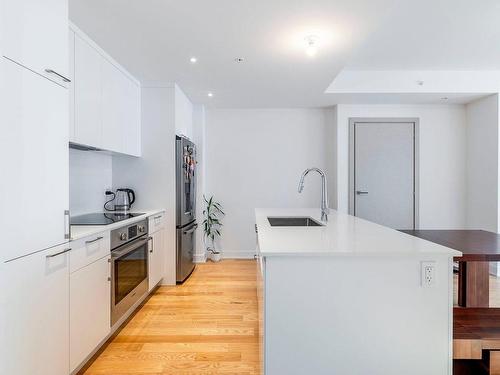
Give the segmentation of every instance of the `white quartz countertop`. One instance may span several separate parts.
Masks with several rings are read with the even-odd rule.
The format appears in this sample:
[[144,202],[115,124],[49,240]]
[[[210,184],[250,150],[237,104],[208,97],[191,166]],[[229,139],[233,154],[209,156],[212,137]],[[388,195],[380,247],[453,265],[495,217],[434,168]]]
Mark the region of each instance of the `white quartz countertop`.
[[[327,224],[320,221],[320,209],[263,209],[259,208],[255,210],[260,254],[265,257],[270,256],[361,256],[416,255],[434,254],[432,255],[462,256],[461,252],[422,239],[346,214],[340,213],[332,209],[329,215]],[[310,217],[326,225],[317,227],[271,227],[267,217]]]
[[[140,210],[141,215],[132,218],[107,225],[71,225],[71,237],[70,241],[74,241],[106,231],[107,231],[122,227],[144,219],[149,217],[160,213],[165,212],[165,209],[158,209],[156,210]],[[137,212],[131,211],[132,215]]]

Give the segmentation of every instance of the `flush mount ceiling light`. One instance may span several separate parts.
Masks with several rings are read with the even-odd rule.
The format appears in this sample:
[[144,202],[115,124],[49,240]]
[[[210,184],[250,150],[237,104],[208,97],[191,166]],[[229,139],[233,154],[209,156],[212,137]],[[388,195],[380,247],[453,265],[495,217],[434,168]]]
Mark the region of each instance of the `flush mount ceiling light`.
[[193,57],[190,58],[190,62],[192,63],[196,63],[197,62],[197,58],[193,56]]
[[313,57],[317,54],[318,50],[318,43],[319,39],[318,36],[314,35],[309,35],[304,38],[306,44],[306,48],[305,52],[309,57]]
[[209,97],[213,97],[213,93],[212,92],[208,92],[207,96]]

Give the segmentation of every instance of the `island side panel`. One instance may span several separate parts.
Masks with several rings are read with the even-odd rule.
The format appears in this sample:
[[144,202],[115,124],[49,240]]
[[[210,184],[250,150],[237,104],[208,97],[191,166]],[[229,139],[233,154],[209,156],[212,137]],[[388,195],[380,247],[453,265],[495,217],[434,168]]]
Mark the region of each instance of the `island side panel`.
[[[439,375],[452,374],[452,259],[444,255],[438,256],[429,255],[422,258],[415,256],[383,256],[365,257],[357,256],[317,257],[297,256],[267,257],[265,271],[265,375],[323,374],[420,375]],[[436,269],[436,284],[431,287],[421,287],[421,261],[434,261]]]

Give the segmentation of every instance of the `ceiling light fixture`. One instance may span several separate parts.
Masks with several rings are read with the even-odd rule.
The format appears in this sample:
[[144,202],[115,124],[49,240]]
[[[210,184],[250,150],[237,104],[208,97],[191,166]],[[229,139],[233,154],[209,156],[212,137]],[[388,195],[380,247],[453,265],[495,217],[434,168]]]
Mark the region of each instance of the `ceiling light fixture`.
[[197,58],[195,57],[191,57],[190,60],[191,63],[196,63],[197,62]]
[[313,57],[317,54],[318,48],[318,42],[319,38],[315,35],[309,35],[304,38],[306,45],[306,49],[305,51],[308,56]]
[[208,92],[207,96],[209,97],[213,97],[213,93],[212,92]]

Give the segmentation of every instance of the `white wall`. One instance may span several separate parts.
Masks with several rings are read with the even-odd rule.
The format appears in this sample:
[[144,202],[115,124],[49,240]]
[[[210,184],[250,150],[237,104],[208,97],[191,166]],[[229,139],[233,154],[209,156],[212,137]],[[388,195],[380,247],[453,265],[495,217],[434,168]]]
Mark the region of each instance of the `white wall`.
[[70,149],[69,154],[70,186],[70,211],[72,216],[93,212],[99,212],[103,211],[103,205],[105,201],[105,191],[112,188],[112,158],[110,155],[92,151],[82,151]]
[[206,188],[207,196],[213,194],[216,200],[220,201],[226,213],[223,222],[221,248],[226,256],[251,256],[255,253],[254,211],[255,207],[319,207],[320,203],[320,179],[318,175],[312,174],[307,177],[304,192],[299,195],[297,188],[300,176],[304,169],[315,166],[321,168],[326,168],[325,140],[328,110],[319,109],[206,109]]
[[137,158],[117,155],[113,157],[113,183],[115,187],[122,186],[129,187],[135,190],[137,198],[134,210],[166,208],[167,247],[166,274],[163,284],[175,284],[176,241],[175,234],[175,137],[174,102],[175,90],[173,86],[166,87],[142,88],[142,158]]
[[192,139],[194,135],[193,130],[193,105],[185,94],[178,85],[175,85],[175,122],[176,134],[185,136]]
[[466,108],[467,118],[467,228],[488,230],[499,233],[499,180],[499,129],[499,95],[492,95],[468,104]]
[[[419,147],[419,219],[421,229],[455,229],[464,228],[466,223],[466,139],[466,120],[465,107],[461,105],[338,105],[336,124],[337,150],[336,171],[337,187],[336,196],[338,209],[343,212],[348,212],[349,164],[349,117],[376,117],[419,118],[420,122]],[[329,140],[334,148],[335,138]],[[331,188],[329,192],[335,193]]]

